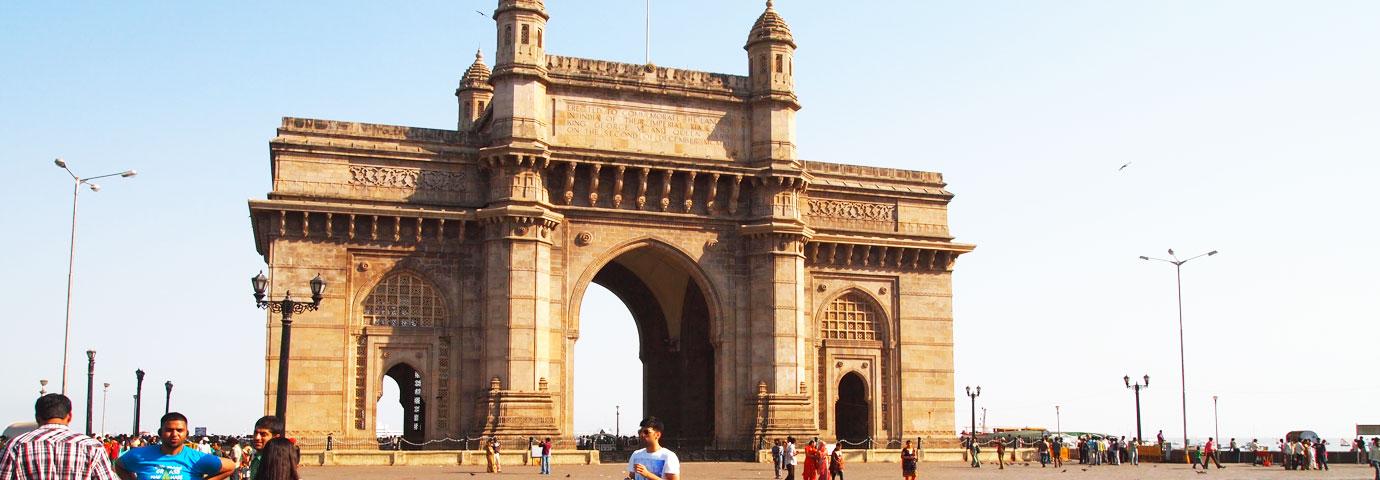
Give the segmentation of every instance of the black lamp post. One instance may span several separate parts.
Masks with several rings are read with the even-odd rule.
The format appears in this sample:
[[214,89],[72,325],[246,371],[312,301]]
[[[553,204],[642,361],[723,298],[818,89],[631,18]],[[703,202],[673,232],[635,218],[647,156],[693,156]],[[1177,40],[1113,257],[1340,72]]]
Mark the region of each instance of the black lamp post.
[[[971,401],[972,427],[970,437],[969,449],[970,453],[976,445],[976,414],[975,399],[980,395],[981,387],[977,385],[976,389],[965,387],[965,390]],[[972,465],[977,468],[980,464],[975,457]]]
[[289,361],[292,315],[318,310],[326,283],[320,274],[310,281],[310,287],[312,294],[312,302],[308,304],[292,300],[290,291],[286,291],[282,301],[264,301],[268,280],[261,271],[257,276],[251,278],[257,306],[281,315],[282,328],[276,397],[275,413],[286,425],[286,408]]
[[1147,375],[1143,375],[1144,385],[1138,382],[1134,384],[1131,383],[1129,376],[1124,376],[1123,379],[1127,387],[1134,390],[1135,394],[1136,406],[1137,438],[1138,441],[1143,441],[1144,439],[1141,428],[1141,412],[1139,398],[1139,393],[1141,389],[1148,388],[1149,379]]
[[141,368],[135,371],[137,381],[135,399],[135,408],[133,434],[134,438],[139,436],[140,415],[142,396],[142,383],[144,379],[145,373]]
[[170,400],[171,392],[173,388],[173,384],[170,380],[165,383],[166,396],[165,401],[165,415],[170,412]]
[[94,366],[95,364],[95,356],[96,352],[93,350],[88,350],[86,353],[88,357],[88,392],[86,406],[86,436],[92,436],[93,430],[93,420],[92,416],[93,408]]

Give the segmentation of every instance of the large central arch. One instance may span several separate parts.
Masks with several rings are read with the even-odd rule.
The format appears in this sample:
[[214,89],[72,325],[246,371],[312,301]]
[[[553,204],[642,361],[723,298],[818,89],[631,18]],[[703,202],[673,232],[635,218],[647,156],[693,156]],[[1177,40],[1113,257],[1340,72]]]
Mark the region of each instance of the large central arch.
[[[666,425],[665,443],[684,448],[704,448],[712,445],[715,437],[716,353],[711,340],[717,304],[711,303],[710,298],[717,298],[708,287],[710,283],[697,264],[685,254],[666,243],[655,239],[641,239],[614,247],[582,275],[571,296],[571,320],[577,332],[581,321],[579,314],[584,295],[590,284],[597,284],[609,290],[628,308],[638,332],[638,354],[642,364],[643,390],[641,399],[644,415],[659,417]],[[580,374],[568,368],[571,376]]]

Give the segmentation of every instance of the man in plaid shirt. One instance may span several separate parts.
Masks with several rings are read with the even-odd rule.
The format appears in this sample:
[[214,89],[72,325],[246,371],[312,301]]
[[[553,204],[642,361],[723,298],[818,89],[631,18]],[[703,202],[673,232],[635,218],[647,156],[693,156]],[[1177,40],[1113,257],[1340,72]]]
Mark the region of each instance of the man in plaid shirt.
[[94,479],[99,480],[115,480],[116,478],[103,445],[98,441],[82,434],[70,431],[68,425],[72,419],[70,399],[60,394],[48,394],[39,398],[35,404],[36,420],[40,425],[37,429],[17,436],[8,442],[0,459],[0,480]]

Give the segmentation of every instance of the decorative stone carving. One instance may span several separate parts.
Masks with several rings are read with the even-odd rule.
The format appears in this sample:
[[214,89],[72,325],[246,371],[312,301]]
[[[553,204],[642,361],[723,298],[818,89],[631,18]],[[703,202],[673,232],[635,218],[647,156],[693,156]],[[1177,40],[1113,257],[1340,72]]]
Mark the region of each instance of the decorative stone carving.
[[358,266],[358,270],[361,272],[367,272],[371,267],[370,263],[368,262],[359,262]]
[[399,188],[409,188],[425,190],[458,191],[465,191],[465,174],[458,172],[448,172],[373,166],[350,166],[350,184],[356,185]]
[[819,199],[809,199],[808,204],[808,215],[815,216],[856,220],[890,221],[895,220],[896,206],[892,204],[871,203],[837,200]]
[[881,295],[886,295],[888,291],[889,290],[885,287],[880,287],[878,290],[878,294]]
[[827,290],[827,286],[828,285],[820,283],[822,284],[818,284],[817,289],[818,292],[824,292]]
[[581,246],[586,246],[592,243],[592,234],[587,231],[582,231],[576,235],[575,240],[576,245]]

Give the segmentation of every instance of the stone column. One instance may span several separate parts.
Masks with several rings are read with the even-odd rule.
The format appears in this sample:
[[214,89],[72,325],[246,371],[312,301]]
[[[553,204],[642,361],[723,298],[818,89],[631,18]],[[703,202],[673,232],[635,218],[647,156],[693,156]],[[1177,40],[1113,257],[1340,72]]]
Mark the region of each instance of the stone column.
[[483,369],[481,378],[490,380],[489,388],[480,394],[477,429],[484,435],[515,436],[549,436],[558,434],[554,414],[556,410],[548,385],[551,350],[551,259],[552,231],[564,220],[549,204],[543,179],[547,162],[543,152],[524,152],[507,148],[484,152],[481,162],[490,179],[490,203],[476,213],[484,232],[482,267],[482,295]]
[[751,352],[750,379],[757,382],[756,394],[745,399],[751,416],[748,422],[754,439],[764,436],[771,438],[787,435],[812,436],[818,431],[811,400],[814,394],[806,369],[811,356],[808,347],[809,330],[805,322],[805,289],[804,244],[814,233],[800,220],[797,205],[807,179],[796,176],[773,176],[756,180],[755,204],[760,206],[754,222],[741,228],[740,233],[745,237],[750,273],[749,279],[752,301],[749,312]]

